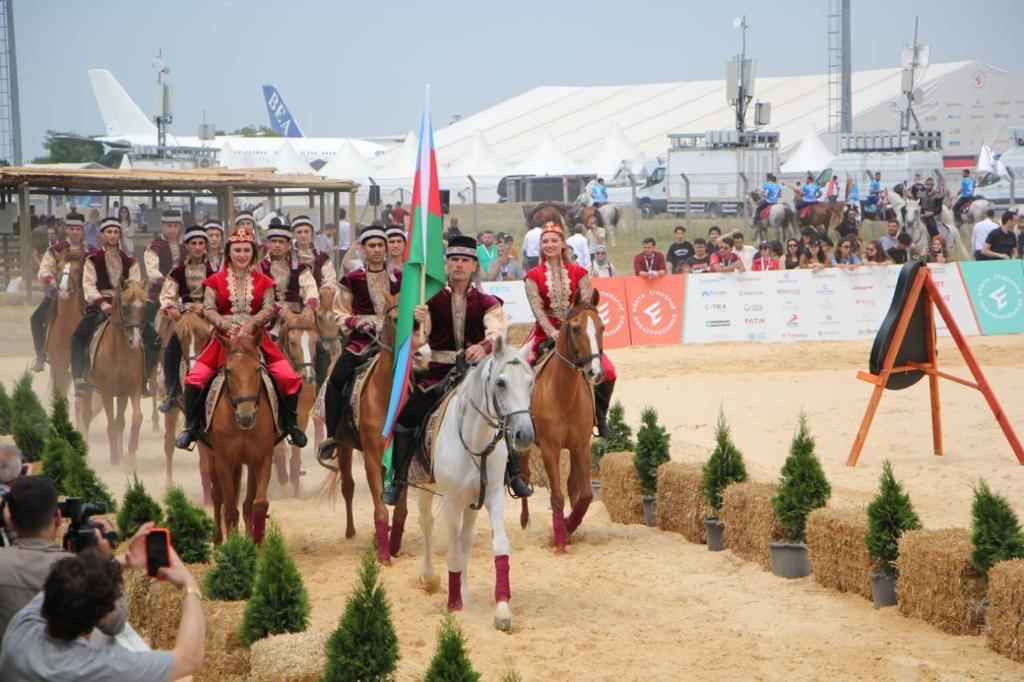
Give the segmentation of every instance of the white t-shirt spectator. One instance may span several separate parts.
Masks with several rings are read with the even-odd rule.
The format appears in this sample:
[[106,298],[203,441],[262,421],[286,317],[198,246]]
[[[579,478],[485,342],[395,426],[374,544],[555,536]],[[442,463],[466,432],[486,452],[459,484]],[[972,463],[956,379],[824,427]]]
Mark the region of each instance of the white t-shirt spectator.
[[740,249],[734,249],[734,251],[740,258],[744,265],[745,271],[750,272],[752,269],[753,258],[757,255],[757,249],[750,245],[745,245]]
[[571,236],[566,243],[573,251],[576,256],[576,263],[582,267],[589,268],[590,264],[590,254],[589,245],[586,237],[582,234],[577,233]]
[[999,229],[999,225],[988,217],[976,223],[973,228],[972,235],[972,248],[974,252],[980,252],[985,243],[987,238],[994,229]]
[[541,252],[540,248],[542,228],[538,226],[529,230],[524,237],[523,244],[523,252],[525,257],[532,258],[539,258]]
[[346,220],[341,220],[338,224],[337,238],[341,253],[346,253],[351,243],[351,230],[350,223]]

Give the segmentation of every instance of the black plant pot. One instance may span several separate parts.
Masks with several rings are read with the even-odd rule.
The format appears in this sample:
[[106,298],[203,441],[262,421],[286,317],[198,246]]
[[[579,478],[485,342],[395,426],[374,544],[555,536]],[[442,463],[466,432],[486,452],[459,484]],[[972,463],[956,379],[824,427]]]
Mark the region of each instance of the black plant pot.
[[592,499],[595,500],[599,499],[600,494],[600,490],[601,484],[599,479],[592,479],[590,485],[591,483],[592,495]]
[[869,575],[871,586],[874,605],[876,609],[894,606],[897,604],[896,584],[897,577],[893,575],[871,571]]
[[773,576],[787,578],[802,578],[811,575],[811,567],[808,548],[804,543],[772,542],[770,546],[770,557]]
[[721,551],[725,549],[724,536],[724,523],[717,518],[705,517],[704,521],[706,529],[707,546],[709,551]]
[[656,509],[656,497],[653,495],[643,495],[642,498],[645,524],[650,527],[655,527],[657,522]]

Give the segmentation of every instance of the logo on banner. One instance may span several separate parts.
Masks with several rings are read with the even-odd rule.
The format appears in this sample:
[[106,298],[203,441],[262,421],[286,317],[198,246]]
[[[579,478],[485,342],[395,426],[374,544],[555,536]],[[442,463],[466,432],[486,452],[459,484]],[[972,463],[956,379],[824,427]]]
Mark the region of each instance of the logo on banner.
[[677,305],[667,293],[653,289],[640,294],[632,303],[630,310],[635,324],[644,333],[653,336],[661,336],[672,331],[677,323],[679,313]]
[[1002,320],[1009,320],[1018,316],[1024,306],[1024,294],[1019,283],[1013,279],[1001,274],[994,274],[984,279],[977,287],[977,299],[985,314],[995,319]]
[[605,327],[604,334],[608,336],[613,336],[619,333],[623,329],[627,322],[626,308],[620,297],[607,291],[601,291],[600,298],[597,308],[598,313]]

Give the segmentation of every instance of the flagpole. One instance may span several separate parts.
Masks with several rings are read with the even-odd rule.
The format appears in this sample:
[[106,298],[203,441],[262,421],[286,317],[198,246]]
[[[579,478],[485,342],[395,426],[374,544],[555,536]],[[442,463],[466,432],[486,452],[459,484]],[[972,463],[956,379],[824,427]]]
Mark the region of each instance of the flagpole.
[[[422,151],[425,145],[423,135],[432,135],[432,124],[430,118],[430,83],[425,86],[425,97],[423,123],[421,127],[419,144],[420,150],[420,162],[421,170],[419,178],[420,184],[421,209],[420,211],[422,260],[420,270],[420,297],[419,304],[424,305],[426,298],[427,236],[429,207],[431,203],[429,193],[432,179],[429,172],[431,167],[429,163],[423,164]],[[426,343],[425,326],[421,324],[419,330],[419,340],[421,345]],[[427,211],[422,210],[425,205]]]

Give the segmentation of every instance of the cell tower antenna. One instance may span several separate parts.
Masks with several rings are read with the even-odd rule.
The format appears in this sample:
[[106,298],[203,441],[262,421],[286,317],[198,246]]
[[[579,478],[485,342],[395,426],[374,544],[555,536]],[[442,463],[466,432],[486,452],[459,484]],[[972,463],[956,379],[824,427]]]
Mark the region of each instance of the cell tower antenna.
[[0,0],[0,160],[18,166],[22,164],[22,153],[18,86],[13,7],[13,0]]

